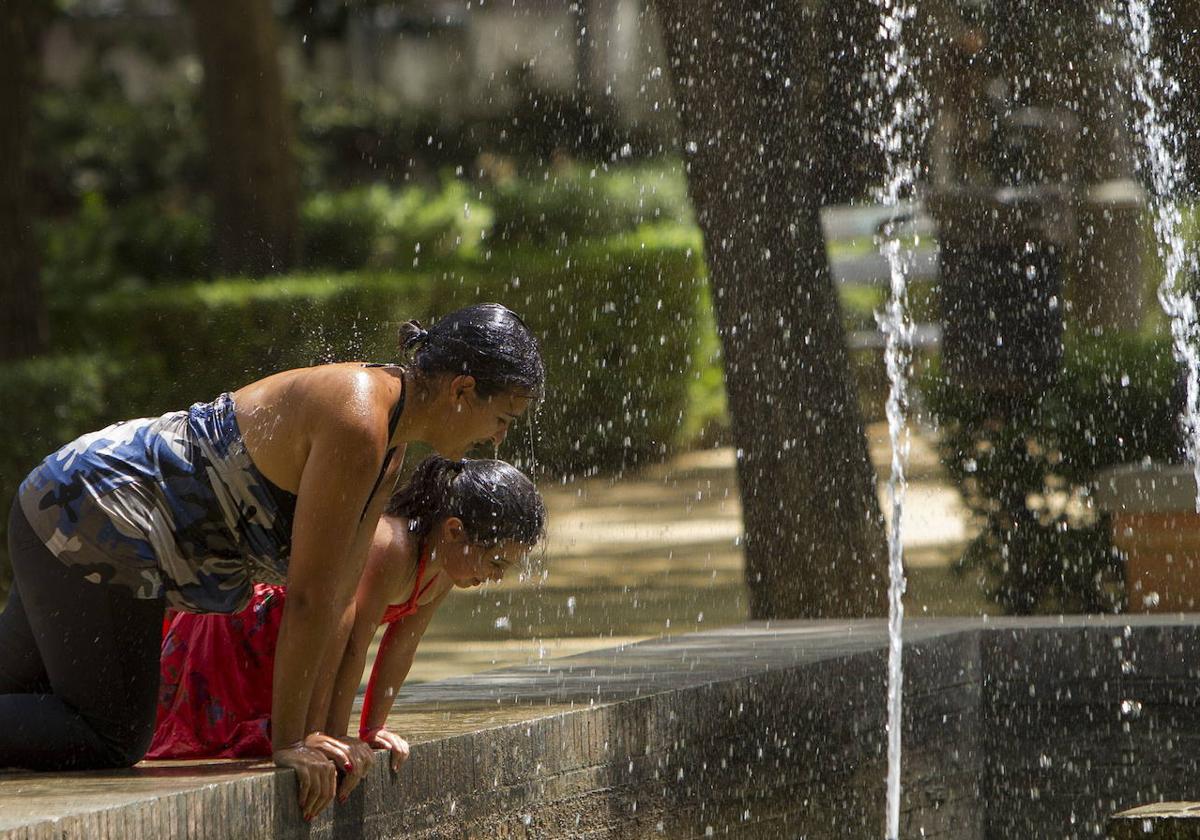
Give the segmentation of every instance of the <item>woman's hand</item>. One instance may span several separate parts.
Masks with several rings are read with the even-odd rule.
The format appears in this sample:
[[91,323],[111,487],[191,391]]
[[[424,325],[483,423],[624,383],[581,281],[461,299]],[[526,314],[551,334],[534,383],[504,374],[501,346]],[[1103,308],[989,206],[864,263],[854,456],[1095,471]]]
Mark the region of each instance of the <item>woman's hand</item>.
[[346,802],[353,790],[365,776],[374,762],[374,754],[371,748],[361,740],[347,737],[340,737],[335,739],[345,746],[349,754],[351,767],[345,774],[338,788],[338,802]]
[[337,787],[337,793],[340,801],[344,801],[361,780],[373,762],[374,757],[369,747],[356,739],[330,736],[320,732],[313,732],[304,739],[305,746],[320,752],[333,762],[336,768],[344,773],[341,783]]
[[390,762],[392,773],[399,772],[400,767],[408,758],[410,754],[410,748],[407,740],[392,732],[382,727],[376,730],[363,733],[365,743],[374,748],[389,750],[391,757]]
[[276,766],[295,770],[299,787],[299,803],[302,816],[306,821],[310,820],[332,801],[337,785],[336,767],[327,755],[302,741],[274,751],[273,760]]

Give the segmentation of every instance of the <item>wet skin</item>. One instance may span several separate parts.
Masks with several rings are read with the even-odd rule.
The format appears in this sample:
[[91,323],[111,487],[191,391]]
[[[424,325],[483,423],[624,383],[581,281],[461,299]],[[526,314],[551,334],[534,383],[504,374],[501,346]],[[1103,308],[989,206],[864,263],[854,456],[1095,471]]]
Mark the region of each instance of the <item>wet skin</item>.
[[486,582],[500,582],[509,569],[523,562],[532,547],[514,541],[488,546],[471,543],[464,532],[460,521],[452,517],[443,526],[444,537],[434,546],[434,553],[441,561],[443,570],[456,587],[465,589],[481,585]]
[[[263,475],[280,487],[297,495],[288,578],[289,593],[277,644],[272,716],[277,764],[297,770],[302,811],[309,819],[330,803],[337,783],[332,762],[345,769],[362,760],[351,746],[305,727],[317,679],[326,679],[338,669],[336,645],[342,618],[351,603],[376,524],[398,472],[407,442],[423,441],[448,458],[461,458],[470,447],[484,442],[496,448],[531,401],[527,396],[511,393],[481,396],[471,375],[439,376],[419,381],[397,367],[368,368],[349,362],[283,372],[248,385],[234,393],[236,415],[249,455]],[[390,440],[386,434],[390,413],[406,387],[404,410]],[[376,480],[388,449],[395,450],[376,490]]]
[[[454,409],[438,436],[445,436],[446,442],[438,451],[450,458],[461,458],[476,447],[485,447],[491,450],[490,455],[503,443],[511,427],[527,410],[531,402],[530,397],[513,392],[507,392],[481,397],[472,385],[463,389],[460,397],[454,402]],[[455,441],[469,441],[466,445],[455,445]]]

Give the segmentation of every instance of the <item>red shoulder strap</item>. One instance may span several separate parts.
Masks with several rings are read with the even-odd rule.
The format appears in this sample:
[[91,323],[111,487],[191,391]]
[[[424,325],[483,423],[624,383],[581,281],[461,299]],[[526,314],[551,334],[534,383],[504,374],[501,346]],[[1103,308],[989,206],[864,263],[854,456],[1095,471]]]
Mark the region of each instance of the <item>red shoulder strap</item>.
[[427,590],[434,580],[427,581],[423,587],[422,582],[430,557],[431,549],[424,541],[420,548],[416,577],[410,598],[402,604],[392,604],[388,606],[383,617],[382,622],[386,624],[392,623],[403,617],[411,614],[417,610],[419,599]]

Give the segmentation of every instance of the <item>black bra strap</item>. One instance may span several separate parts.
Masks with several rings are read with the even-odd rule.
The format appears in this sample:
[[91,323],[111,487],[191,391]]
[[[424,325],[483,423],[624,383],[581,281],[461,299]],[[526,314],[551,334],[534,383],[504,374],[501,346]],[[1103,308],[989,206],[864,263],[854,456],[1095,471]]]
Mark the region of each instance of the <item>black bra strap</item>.
[[[391,441],[397,427],[406,402],[407,388],[407,382],[401,369],[401,381],[402,387],[400,396],[389,417],[387,441]],[[395,447],[391,447],[387,451],[380,471],[376,479],[360,517],[360,523],[364,520],[371,502],[385,475],[395,452]],[[368,364],[367,367],[382,367],[387,365],[379,364]]]

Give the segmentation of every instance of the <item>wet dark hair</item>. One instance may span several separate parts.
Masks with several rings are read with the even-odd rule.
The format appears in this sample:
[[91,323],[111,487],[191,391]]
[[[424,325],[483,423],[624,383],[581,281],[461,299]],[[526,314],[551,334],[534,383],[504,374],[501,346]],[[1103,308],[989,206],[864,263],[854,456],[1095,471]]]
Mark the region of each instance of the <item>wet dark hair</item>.
[[412,532],[424,539],[438,523],[451,515],[461,519],[468,537],[475,545],[492,545],[512,541],[532,546],[544,536],[546,517],[544,504],[532,481],[516,468],[504,461],[488,459],[471,459],[456,461],[433,455],[420,463],[407,483],[393,494],[386,511],[390,515],[408,518]]
[[475,378],[477,391],[483,398],[513,390],[538,400],[544,392],[545,371],[537,340],[519,316],[500,304],[487,303],[468,306],[450,313],[426,328],[416,320],[401,325],[399,336],[401,354],[409,361],[410,366],[424,376],[467,374]]

